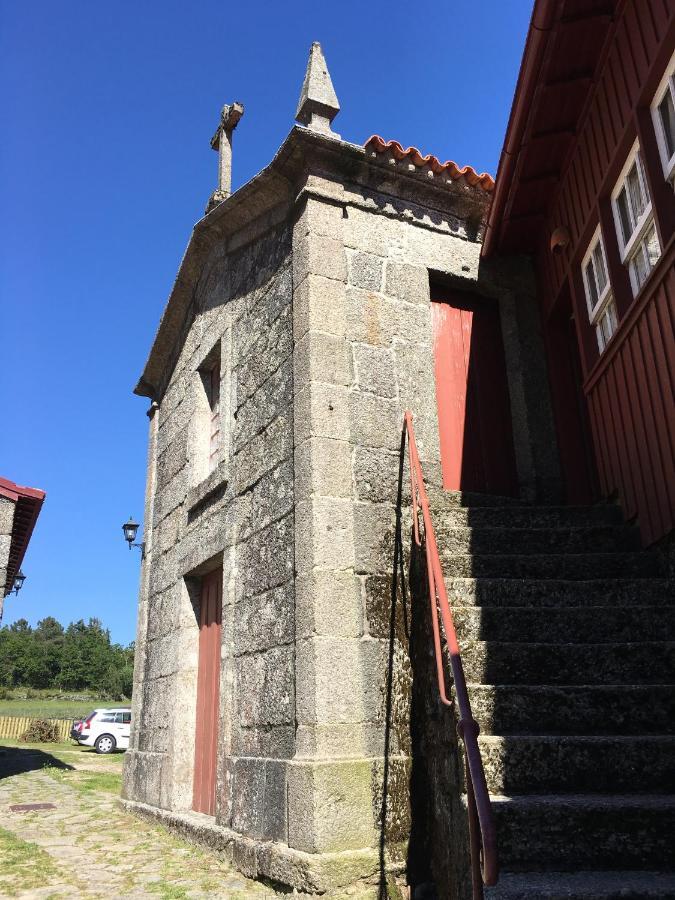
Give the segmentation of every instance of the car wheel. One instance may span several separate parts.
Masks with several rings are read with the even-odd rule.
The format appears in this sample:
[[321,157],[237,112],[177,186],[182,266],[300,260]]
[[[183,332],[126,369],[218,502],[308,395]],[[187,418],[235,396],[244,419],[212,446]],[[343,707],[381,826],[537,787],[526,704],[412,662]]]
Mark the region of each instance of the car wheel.
[[103,734],[98,737],[95,742],[94,747],[97,753],[105,754],[112,753],[116,747],[116,742],[113,736],[107,734]]

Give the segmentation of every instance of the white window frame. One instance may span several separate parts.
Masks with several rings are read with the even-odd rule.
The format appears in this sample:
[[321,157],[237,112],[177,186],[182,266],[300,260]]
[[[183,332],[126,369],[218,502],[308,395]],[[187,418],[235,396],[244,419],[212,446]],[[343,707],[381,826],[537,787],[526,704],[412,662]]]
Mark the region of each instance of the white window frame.
[[659,111],[659,107],[667,92],[669,91],[675,108],[675,51],[671,58],[651,104],[650,109],[656,135],[662,167],[665,179],[675,185],[675,152],[669,157],[667,144],[664,132],[663,125]]
[[[588,248],[581,264],[582,278],[586,300],[588,314],[590,323],[595,329],[599,352],[602,353],[618,328],[618,320],[615,302],[611,284],[603,236],[601,227],[599,224],[589,243]],[[600,246],[606,278],[605,288],[600,292],[596,275],[595,292],[598,298],[597,302],[593,305],[592,298],[593,294],[590,288],[587,269],[589,262],[593,256],[598,245]],[[610,305],[614,305],[614,319],[617,325],[606,342],[602,331],[601,322]],[[595,259],[592,270],[596,271]]]
[[[647,281],[656,264],[649,269],[642,284],[638,284],[633,262],[638,253],[643,251],[642,244],[648,232],[655,224],[652,202],[643,161],[640,152],[639,141],[636,140],[628,156],[611,196],[611,202],[616,234],[622,263],[627,267],[634,298],[638,295]],[[649,198],[642,213],[636,222],[630,238],[625,243],[618,203],[618,197],[626,185],[626,197],[630,199],[630,193],[626,184],[628,174],[635,163],[641,190],[644,196]],[[655,227],[656,240],[659,248],[657,259],[662,255],[663,249],[660,243],[658,232]],[[629,211],[632,219],[632,206]]]
[[639,141],[636,140],[628,156],[611,196],[613,214],[622,263],[627,264],[632,254],[647,228],[653,216],[651,196],[648,186],[641,157],[637,165],[638,178],[643,192],[649,199],[628,241],[624,242],[623,230],[618,205],[618,198],[624,186],[628,175],[640,152]]
[[[607,295],[611,293],[611,286],[607,264],[607,259],[600,224],[596,230],[592,237],[581,265],[589,319],[593,324],[607,299]],[[596,281],[596,293],[599,301],[592,307],[592,293],[589,287],[587,273],[587,266],[599,242],[601,247],[606,276],[606,284],[604,290],[600,292]]]

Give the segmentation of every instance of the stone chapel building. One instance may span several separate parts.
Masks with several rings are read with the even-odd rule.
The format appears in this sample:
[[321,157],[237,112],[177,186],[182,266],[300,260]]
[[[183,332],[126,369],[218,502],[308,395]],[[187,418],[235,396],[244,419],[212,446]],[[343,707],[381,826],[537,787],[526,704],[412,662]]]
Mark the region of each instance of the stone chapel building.
[[[595,675],[570,675],[569,684],[622,683],[618,661],[590,643],[569,652],[541,641],[577,641],[597,627],[595,618],[564,620],[563,605],[609,605],[607,579],[626,578],[611,596],[661,604],[667,585],[654,557],[639,548],[615,507],[560,510],[565,490],[533,269],[526,255],[480,256],[494,183],[491,177],[373,136],[364,147],[342,139],[331,125],[340,108],[320,46],[313,44],[294,125],[271,163],[235,193],[230,192],[232,137],[244,107],[226,105],[212,145],[219,150],[220,182],[204,216],[195,226],[136,391],[151,400],[143,564],[139,603],[131,744],[125,762],[125,805],[228,854],[243,873],[310,892],[340,894],[355,885],[368,897],[403,883],[434,883],[455,898],[471,895],[465,817],[449,793],[464,791],[453,756],[453,716],[426,692],[432,642],[415,659],[408,646],[410,621],[391,608],[403,413],[411,410],[421,460],[438,527],[447,582],[459,599],[457,618],[474,713],[482,728],[481,746],[507,873],[535,867],[521,841],[526,818],[532,847],[555,827],[572,839],[551,838],[550,866],[570,870],[573,852],[592,870],[594,846],[569,803],[550,816],[536,804],[501,803],[509,789],[500,735],[595,734],[590,719],[620,708],[633,695],[554,693],[564,667],[595,664]],[[515,772],[559,786],[552,762],[569,744],[529,737],[508,747]],[[662,648],[650,646],[640,658],[664,684]],[[618,767],[618,749],[600,743],[595,769]],[[402,540],[410,540],[409,492],[404,500]],[[626,682],[642,681],[631,669]]]

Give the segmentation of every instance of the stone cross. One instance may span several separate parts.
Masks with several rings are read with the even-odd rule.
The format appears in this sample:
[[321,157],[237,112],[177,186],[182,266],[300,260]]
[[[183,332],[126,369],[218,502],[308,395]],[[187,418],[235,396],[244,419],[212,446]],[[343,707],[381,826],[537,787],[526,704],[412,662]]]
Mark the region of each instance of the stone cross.
[[235,102],[222,107],[220,124],[211,140],[211,147],[219,152],[219,169],[218,188],[212,195],[207,205],[207,213],[221,202],[229,197],[231,193],[232,161],[232,134],[244,112],[243,104]]
[[314,41],[311,48],[307,67],[296,114],[296,120],[312,130],[339,137],[331,128],[331,123],[339,111],[340,107],[320,44]]

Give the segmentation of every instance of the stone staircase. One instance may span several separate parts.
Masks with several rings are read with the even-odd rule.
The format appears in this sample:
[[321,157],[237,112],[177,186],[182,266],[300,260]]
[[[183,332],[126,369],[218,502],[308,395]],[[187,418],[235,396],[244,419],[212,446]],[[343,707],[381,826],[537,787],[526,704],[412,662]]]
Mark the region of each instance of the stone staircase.
[[589,508],[528,507],[484,496],[465,507],[466,496],[447,494],[433,499],[433,516],[474,714],[481,727],[480,744],[497,827],[501,873],[499,885],[484,892],[489,900],[675,898],[675,599],[660,556],[640,549],[636,532],[623,524],[619,510],[609,505]]

